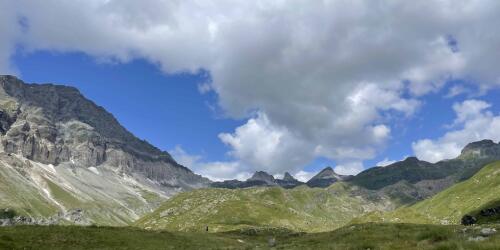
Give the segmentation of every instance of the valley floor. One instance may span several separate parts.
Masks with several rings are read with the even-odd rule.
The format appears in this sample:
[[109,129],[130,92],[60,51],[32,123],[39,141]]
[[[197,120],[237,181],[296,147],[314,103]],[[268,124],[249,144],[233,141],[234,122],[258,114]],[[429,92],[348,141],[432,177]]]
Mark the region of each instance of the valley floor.
[[372,249],[500,249],[500,234],[495,233],[491,235],[483,237],[481,231],[492,228],[500,229],[500,225],[485,225],[473,227],[405,224],[377,224],[372,223],[347,226],[331,232],[317,233],[297,233],[285,230],[273,229],[249,229],[223,233],[196,233],[153,231],[146,231],[134,228],[58,226],[17,226],[0,228],[0,249]]

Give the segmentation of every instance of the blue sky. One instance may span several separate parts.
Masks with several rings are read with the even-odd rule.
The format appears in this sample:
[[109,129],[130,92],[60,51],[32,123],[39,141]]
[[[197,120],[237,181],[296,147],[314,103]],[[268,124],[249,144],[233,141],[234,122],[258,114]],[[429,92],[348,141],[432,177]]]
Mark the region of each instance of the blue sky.
[[[253,2],[237,1],[222,5],[187,0],[182,2],[96,0],[92,2],[62,2],[49,0],[42,3],[22,0],[18,2],[0,2],[0,73],[18,74],[26,82],[47,82],[76,86],[86,96],[112,113],[130,131],[160,148],[171,152],[179,162],[212,179],[247,178],[253,171],[264,170],[276,175],[288,171],[304,180],[329,164],[342,174],[354,174],[377,164],[387,164],[411,155],[433,162],[457,156],[468,142],[481,139],[500,140],[499,94],[500,74],[497,68],[500,35],[492,34],[487,25],[499,22],[500,4],[494,1],[472,1],[467,4],[451,1],[433,1],[424,6],[417,3],[381,1],[378,9],[369,1],[356,4],[343,1],[318,2],[302,1],[290,4],[280,1]],[[416,23],[413,17],[426,13],[427,18]]]

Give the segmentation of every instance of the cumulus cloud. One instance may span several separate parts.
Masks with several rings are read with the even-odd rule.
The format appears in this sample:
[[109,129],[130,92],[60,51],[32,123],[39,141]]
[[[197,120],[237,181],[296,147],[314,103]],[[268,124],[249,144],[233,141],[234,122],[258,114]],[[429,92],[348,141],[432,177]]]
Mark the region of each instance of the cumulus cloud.
[[383,160],[377,163],[376,162],[376,166],[379,166],[384,167],[392,164],[396,162],[395,160],[389,160],[388,158],[384,158]]
[[493,114],[489,109],[492,104],[479,100],[471,99],[463,102],[454,104],[453,109],[456,114],[456,118],[453,124],[455,128],[436,140],[426,139],[420,140],[412,144],[413,150],[419,159],[431,162],[436,162],[445,159],[453,158],[458,156],[465,145],[471,142],[485,139],[500,140],[500,116]]
[[221,181],[231,179],[246,180],[251,176],[251,172],[246,172],[239,162],[233,161],[223,162],[225,161],[215,162],[208,162],[204,160],[202,156],[198,155],[188,154],[181,146],[177,146],[172,150],[170,151],[172,155],[176,160],[180,164],[188,167],[196,173],[208,178],[214,181]]
[[[126,62],[135,58],[144,58],[157,65],[166,73],[208,71],[211,77],[210,84],[200,85],[200,92],[215,91],[219,98],[219,105],[228,117],[249,119],[246,123],[231,133],[222,133],[220,139],[230,147],[230,153],[241,166],[253,166],[275,172],[287,169],[296,170],[316,156],[323,156],[341,163],[340,170],[352,173],[362,169],[361,161],[374,157],[390,136],[391,127],[389,117],[410,116],[419,108],[421,95],[440,90],[448,80],[467,77],[483,91],[500,85],[500,73],[496,67],[499,56],[500,33],[491,32],[491,24],[500,22],[500,1],[478,1],[345,1],[341,0],[323,1],[219,1],[215,2],[188,0],[182,1],[84,0],[66,1],[56,0],[36,1],[22,0],[14,1],[0,0],[0,31],[4,31],[0,43],[0,70],[5,71],[16,43],[22,44],[25,50],[80,51],[100,59]],[[17,25],[19,18],[25,20],[24,31]],[[256,152],[249,151],[253,146]]]
[[285,127],[280,128],[273,125],[265,114],[260,113],[254,118],[249,119],[247,123],[237,128],[234,134],[224,133],[219,135],[220,139],[231,148],[230,154],[247,166],[251,166],[255,170],[265,170],[272,174],[281,174],[286,171],[291,171],[295,172],[313,158],[313,147],[306,141],[298,139]]
[[310,180],[311,178],[317,174],[317,172],[312,172],[306,171],[300,170],[302,171],[297,172],[294,176],[296,179],[302,182],[306,182]]
[[334,170],[337,173],[341,175],[355,175],[364,170],[364,168],[362,162],[349,162],[341,164],[340,164],[335,167]]

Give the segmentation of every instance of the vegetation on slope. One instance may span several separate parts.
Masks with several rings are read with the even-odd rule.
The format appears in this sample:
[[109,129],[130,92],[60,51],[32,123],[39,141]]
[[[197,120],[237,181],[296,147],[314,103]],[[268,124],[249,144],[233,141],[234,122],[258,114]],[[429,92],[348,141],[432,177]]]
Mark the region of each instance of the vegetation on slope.
[[471,178],[465,181],[459,183],[445,190],[430,198],[408,207],[404,207],[388,213],[373,213],[355,220],[355,222],[377,221],[382,222],[398,222],[421,223],[446,224],[459,224],[462,217],[467,214],[471,214],[476,215],[481,210],[495,206],[500,203],[500,161],[498,161],[487,165]]
[[[53,226],[20,226],[0,228],[0,249],[316,249],[378,249],[382,250],[389,249],[393,250],[430,249],[497,249],[500,244],[500,235],[496,234],[486,238],[480,238],[480,228],[467,228],[459,226],[420,225],[406,224],[364,224],[344,227],[332,232],[314,233],[297,233],[289,231],[273,229],[259,230],[243,230],[221,233],[146,231],[125,227],[121,228],[99,227]],[[479,237],[481,241],[473,241]]]
[[250,227],[281,227],[296,231],[306,231],[311,232],[328,231],[342,226],[354,218],[368,212],[376,210],[386,210],[394,206],[388,198],[364,193],[349,184],[339,182],[325,189],[302,187],[291,189],[285,189],[276,187],[239,189],[234,190],[224,189],[202,189],[179,194],[166,202],[155,211],[139,220],[135,225],[149,229],[164,229],[178,231],[204,231],[207,225],[210,232],[227,231]]

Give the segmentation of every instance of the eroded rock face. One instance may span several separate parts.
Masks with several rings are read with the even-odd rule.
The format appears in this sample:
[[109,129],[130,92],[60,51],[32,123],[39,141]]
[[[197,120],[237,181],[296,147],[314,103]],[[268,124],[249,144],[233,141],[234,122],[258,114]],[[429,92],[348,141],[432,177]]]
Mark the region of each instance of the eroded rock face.
[[500,156],[500,144],[495,143],[491,140],[480,140],[482,141],[473,142],[468,144],[461,152],[460,158],[464,158],[477,157],[481,158],[488,157],[496,157]]
[[0,137],[2,150],[6,152],[21,155],[31,160],[46,164],[57,165],[64,162],[69,162],[87,167],[111,166],[125,173],[139,173],[154,181],[171,186],[183,188],[199,187],[207,185],[209,180],[195,174],[188,169],[176,163],[168,153],[160,150],[143,140],[137,138],[120,125],[116,119],[109,113],[84,97],[76,88],[49,84],[27,84],[12,76],[0,76]]

